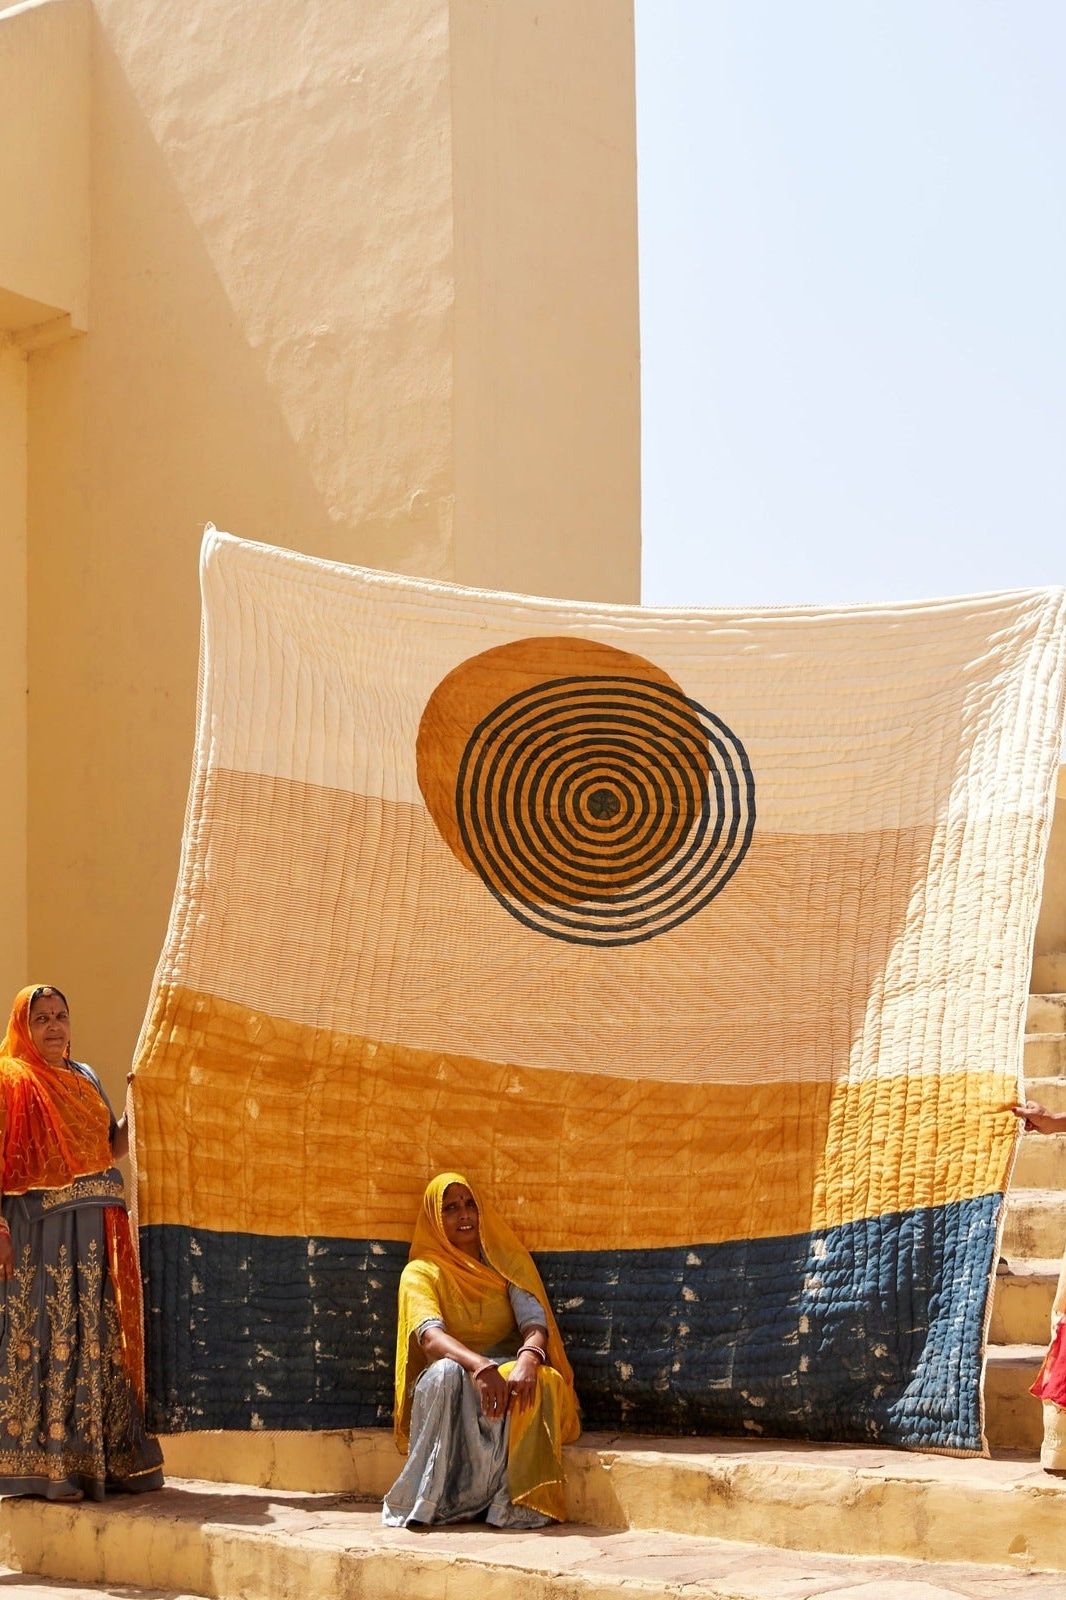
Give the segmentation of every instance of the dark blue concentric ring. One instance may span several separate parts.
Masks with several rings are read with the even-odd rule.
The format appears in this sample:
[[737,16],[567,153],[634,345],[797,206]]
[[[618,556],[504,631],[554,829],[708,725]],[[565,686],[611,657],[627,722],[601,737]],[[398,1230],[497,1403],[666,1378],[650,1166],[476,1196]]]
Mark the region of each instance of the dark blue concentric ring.
[[[755,823],[754,778],[744,745],[724,722],[675,687],[638,677],[597,675],[551,679],[506,698],[477,724],[464,749],[456,779],[456,813],[464,848],[477,873],[501,905],[528,928],[568,942],[610,947],[642,942],[681,924],[706,906],[732,878],[750,845]],[[592,816],[587,806],[598,782],[607,782],[618,803],[612,815]]]

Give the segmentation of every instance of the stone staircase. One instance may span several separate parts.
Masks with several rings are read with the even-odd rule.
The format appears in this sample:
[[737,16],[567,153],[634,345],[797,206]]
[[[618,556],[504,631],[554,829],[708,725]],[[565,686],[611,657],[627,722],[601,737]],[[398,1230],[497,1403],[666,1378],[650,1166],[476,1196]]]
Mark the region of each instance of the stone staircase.
[[[124,1600],[282,1600],[320,1596],[348,1600],[664,1600],[956,1600],[1066,1600],[1066,1481],[1040,1471],[1041,1406],[1026,1393],[1042,1357],[1066,1229],[1066,1139],[1023,1136],[1009,1202],[991,1323],[985,1394],[991,1460],[960,1459],[844,1446],[807,1446],[742,1439],[664,1440],[586,1436],[567,1453],[572,1523],[555,1533],[507,1534],[476,1527],[414,1533],[382,1530],[377,1506],[397,1467],[390,1437],[383,1432],[184,1436],[165,1441],[170,1485],[159,1495],[75,1507],[9,1499],[0,1505],[0,1589],[13,1582],[25,1600],[76,1600],[90,1594]],[[1037,958],[1024,1057],[1028,1094],[1055,1109],[1066,1109],[1066,953]]]
[[396,1468],[388,1438],[334,1434],[308,1442],[281,1437],[242,1443],[202,1440],[193,1447],[201,1467],[233,1467],[232,1449],[242,1451],[241,1475],[333,1477],[329,1492],[180,1480],[150,1498],[73,1507],[29,1501],[5,1501],[0,1514],[0,1554],[18,1573],[35,1573],[39,1594],[58,1599],[65,1585],[134,1600],[182,1595],[230,1600],[284,1600],[319,1596],[349,1600],[664,1600],[684,1594],[690,1600],[978,1600],[1061,1600],[1066,1590],[1066,1485],[1042,1474],[1031,1459],[964,1460],[846,1447],[809,1447],[725,1439],[692,1441],[589,1438],[569,1451],[573,1523],[553,1533],[508,1535],[476,1527],[402,1534],[381,1528],[377,1498]]
[[[990,1326],[985,1388],[987,1432],[991,1448],[1039,1453],[1042,1430],[1042,1411],[1027,1392],[1046,1348],[1051,1310],[1066,1238],[1066,1136],[1045,1136],[1023,1134],[1010,1190]],[[1066,957],[1066,953],[1036,958],[1032,984],[1047,989],[1030,995],[1025,1050],[1025,1083],[1028,1096],[1054,1110],[1066,1110]]]

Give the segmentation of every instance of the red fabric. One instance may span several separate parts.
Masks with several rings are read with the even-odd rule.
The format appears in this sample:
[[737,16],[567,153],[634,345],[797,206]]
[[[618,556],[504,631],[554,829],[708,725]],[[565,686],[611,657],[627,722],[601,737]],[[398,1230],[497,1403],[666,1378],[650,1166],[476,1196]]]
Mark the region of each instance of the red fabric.
[[143,1332],[141,1318],[141,1282],[127,1214],[121,1206],[108,1206],[105,1211],[105,1226],[110,1274],[120,1321],[124,1365],[133,1383],[142,1409],[144,1402]]
[[50,1066],[36,1050],[29,1031],[29,1008],[34,985],[16,995],[6,1033],[0,1047],[0,1119],[2,1123],[2,1159],[0,1163],[0,1187],[5,1194],[20,1194],[32,1189],[66,1187],[77,1177],[109,1169],[113,1163],[110,1142],[110,1114],[94,1084],[69,1068]]
[[1042,1400],[1048,1400],[1066,1409],[1066,1318],[1058,1324],[1036,1380],[1029,1392]]

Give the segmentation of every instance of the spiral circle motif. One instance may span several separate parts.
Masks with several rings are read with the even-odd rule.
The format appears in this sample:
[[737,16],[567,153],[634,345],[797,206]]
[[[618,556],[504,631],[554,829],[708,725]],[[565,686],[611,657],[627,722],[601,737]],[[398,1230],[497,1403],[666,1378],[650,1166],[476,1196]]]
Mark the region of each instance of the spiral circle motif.
[[750,846],[755,820],[754,780],[744,745],[726,724],[667,680],[609,673],[569,675],[533,683],[502,700],[477,722],[463,749],[455,781],[454,806],[464,855],[500,904],[530,929],[568,942],[600,946],[631,945],[654,937],[693,917],[728,884]]

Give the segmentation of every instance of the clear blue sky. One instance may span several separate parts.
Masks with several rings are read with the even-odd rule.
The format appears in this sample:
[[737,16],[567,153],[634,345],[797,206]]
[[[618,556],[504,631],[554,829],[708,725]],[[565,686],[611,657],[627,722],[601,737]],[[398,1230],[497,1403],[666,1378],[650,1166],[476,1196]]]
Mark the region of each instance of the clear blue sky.
[[637,0],[638,150],[641,254],[645,603],[716,605],[896,599],[1066,581],[1066,0]]

